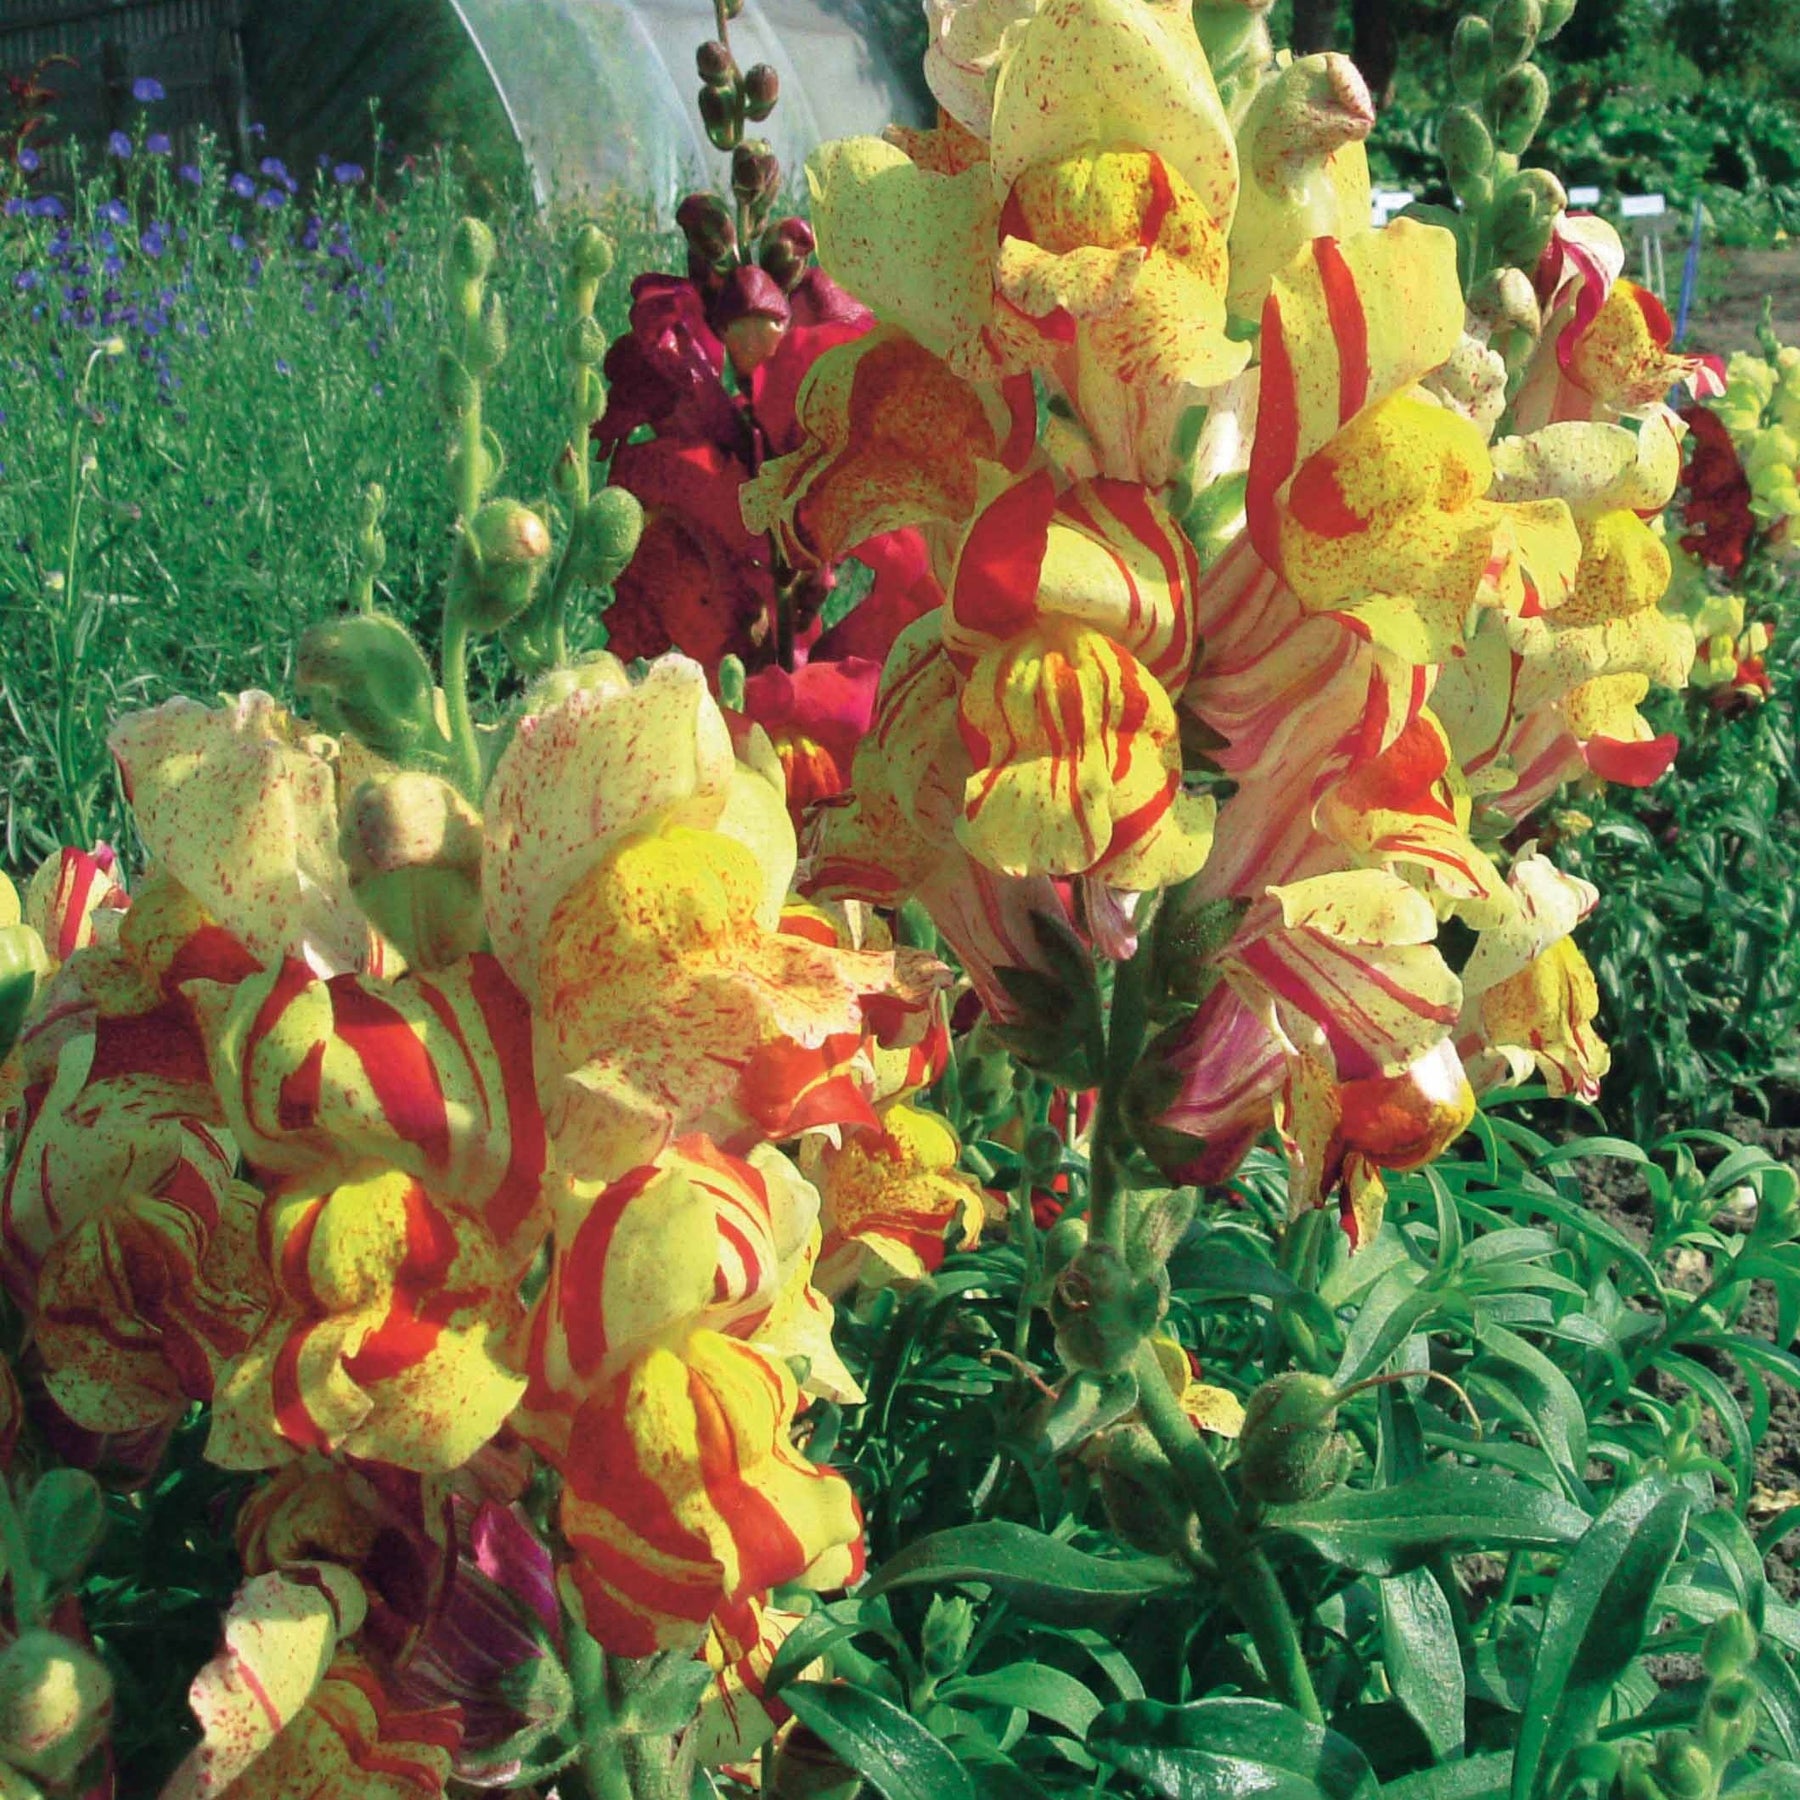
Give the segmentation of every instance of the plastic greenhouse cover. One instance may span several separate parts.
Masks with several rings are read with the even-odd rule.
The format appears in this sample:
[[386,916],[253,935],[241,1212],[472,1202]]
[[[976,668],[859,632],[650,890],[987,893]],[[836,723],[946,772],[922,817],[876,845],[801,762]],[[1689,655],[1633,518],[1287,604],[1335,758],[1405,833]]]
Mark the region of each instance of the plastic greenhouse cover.
[[[453,0],[494,79],[530,165],[540,200],[573,202],[619,189],[668,209],[687,188],[722,180],[722,159],[706,142],[696,111],[695,50],[714,33],[712,0]],[[766,61],[780,74],[780,101],[769,121],[748,129],[771,140],[786,169],[797,173],[808,151],[830,137],[879,132],[889,120],[915,118],[920,110],[897,77],[859,0],[752,0],[730,27],[733,51],[741,68]]]

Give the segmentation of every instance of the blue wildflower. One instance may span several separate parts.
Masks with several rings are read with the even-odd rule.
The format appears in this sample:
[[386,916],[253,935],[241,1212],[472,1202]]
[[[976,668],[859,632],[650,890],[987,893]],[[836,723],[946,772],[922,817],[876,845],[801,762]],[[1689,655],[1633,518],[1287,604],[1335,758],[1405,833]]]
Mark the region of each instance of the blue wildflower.
[[230,192],[241,199],[250,199],[254,197],[256,190],[255,181],[245,173],[237,172],[232,175],[228,184]]
[[277,358],[274,365],[276,372],[283,377],[291,375],[291,366],[284,358]]
[[247,247],[247,243],[241,234],[231,233],[228,239],[229,247],[235,252],[242,253]]
[[19,271],[14,278],[14,287],[20,291],[32,291],[41,284],[41,275],[37,270],[27,268]]
[[96,217],[110,224],[117,225],[125,225],[130,223],[130,211],[125,202],[115,197],[103,202],[96,210]]
[[16,217],[24,215],[27,210],[27,203],[23,198],[13,197],[6,200],[0,210],[6,217]]
[[32,217],[43,219],[64,219],[67,215],[66,207],[58,195],[41,195],[29,204],[28,211]]
[[134,153],[131,139],[124,131],[114,130],[109,135],[106,142],[107,152],[115,158],[121,160],[129,160]]
[[168,157],[172,152],[172,143],[168,133],[153,132],[146,138],[145,149],[149,155],[157,157]]
[[178,170],[179,178],[188,185],[198,188],[203,184],[203,175],[201,169],[195,164],[182,164]]
[[159,258],[167,247],[167,239],[163,228],[159,223],[151,222],[140,235],[139,244],[143,253],[152,258]]
[[166,98],[165,90],[160,81],[153,77],[143,76],[134,80],[132,87],[133,98],[140,104],[148,105],[161,101]]
[[16,156],[16,164],[19,169],[27,174],[37,172],[41,166],[41,158],[36,151],[27,146],[20,146]]
[[287,204],[288,195],[279,188],[269,188],[258,194],[258,205],[271,211],[279,210]]
[[366,177],[364,169],[359,165],[349,162],[336,164],[332,172],[334,182],[340,186],[353,186],[361,184]]

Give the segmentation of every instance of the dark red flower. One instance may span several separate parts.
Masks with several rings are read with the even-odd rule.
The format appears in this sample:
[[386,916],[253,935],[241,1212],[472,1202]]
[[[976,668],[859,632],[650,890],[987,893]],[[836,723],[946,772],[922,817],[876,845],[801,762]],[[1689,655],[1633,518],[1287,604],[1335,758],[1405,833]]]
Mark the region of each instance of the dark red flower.
[[1691,529],[1680,540],[1683,549],[1732,578],[1740,571],[1757,525],[1751,510],[1751,486],[1725,424],[1706,408],[1695,404],[1680,413],[1690,430],[1690,454],[1682,478],[1689,494],[1682,507],[1683,520]]

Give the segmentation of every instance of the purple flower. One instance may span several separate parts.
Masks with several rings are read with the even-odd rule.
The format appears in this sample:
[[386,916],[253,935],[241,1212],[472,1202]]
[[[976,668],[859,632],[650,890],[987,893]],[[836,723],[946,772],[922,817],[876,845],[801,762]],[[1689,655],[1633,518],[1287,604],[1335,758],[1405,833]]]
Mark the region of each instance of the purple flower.
[[0,210],[6,217],[18,217],[27,213],[27,202],[19,197],[11,197],[6,200]]
[[115,130],[107,137],[106,146],[109,154],[118,160],[129,160],[134,153],[131,139],[124,131]]
[[160,81],[153,77],[144,76],[136,79],[132,85],[133,98],[140,104],[148,105],[163,100],[166,96],[165,90]]
[[146,139],[145,148],[148,154],[157,157],[168,157],[172,152],[172,143],[168,134],[161,132],[152,132]]
[[279,188],[269,188],[258,194],[258,205],[272,211],[281,209],[287,204],[288,195]]
[[38,271],[27,268],[19,271],[14,277],[14,286],[19,291],[33,291],[41,284],[41,277]]
[[256,191],[254,180],[245,173],[237,172],[232,175],[228,184],[230,192],[241,199],[252,199]]
[[197,165],[189,164],[182,164],[178,170],[179,178],[189,185],[198,188],[203,184],[203,173]]
[[30,202],[28,209],[31,216],[42,219],[62,219],[67,217],[66,208],[60,197],[53,195],[43,195]]
[[115,197],[102,203],[96,210],[96,217],[110,224],[117,225],[125,225],[130,223],[130,210],[123,201]]
[[274,365],[276,372],[280,375],[285,377],[291,375],[291,365],[283,358],[277,358]]
[[331,173],[335,183],[340,186],[353,186],[361,184],[365,178],[365,170],[355,163],[345,162],[336,165]]
[[35,173],[41,168],[41,158],[36,151],[27,146],[20,146],[16,156],[16,163],[19,169],[26,173]]
[[140,235],[139,244],[143,253],[152,258],[159,258],[164,252],[167,246],[167,240],[163,227],[153,221]]
[[247,248],[246,240],[239,233],[232,233],[228,239],[229,246],[233,251],[241,253]]
[[278,183],[290,192],[294,191],[297,185],[282,161],[275,157],[266,157],[259,163],[259,171],[266,179]]
[[266,125],[257,121],[248,127],[248,135],[253,139],[259,140],[265,137],[267,133]]

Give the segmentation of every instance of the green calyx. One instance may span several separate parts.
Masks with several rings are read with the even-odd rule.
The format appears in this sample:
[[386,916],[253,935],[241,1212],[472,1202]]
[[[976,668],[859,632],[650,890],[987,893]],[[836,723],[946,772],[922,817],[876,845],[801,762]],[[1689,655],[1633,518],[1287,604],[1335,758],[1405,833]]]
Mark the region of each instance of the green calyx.
[[432,673],[425,656],[403,625],[388,615],[370,612],[311,627],[302,637],[297,650],[295,684],[302,702],[328,731],[348,731],[377,754],[401,764],[440,751],[442,740],[435,718]]
[[1104,1375],[1118,1373],[1131,1365],[1142,1342],[1149,1337],[1168,1309],[1169,1282],[1162,1267],[1141,1273],[1127,1255],[1104,1242],[1088,1241],[1054,1282],[1049,1306],[1058,1352],[1066,1367]]
[[1274,1377],[1253,1391],[1246,1402],[1244,1423],[1239,1442],[1239,1476],[1247,1496],[1264,1504],[1287,1504],[1315,1498],[1341,1482],[1349,1464],[1349,1446],[1336,1430],[1337,1410],[1344,1396],[1325,1376],[1294,1372]]

